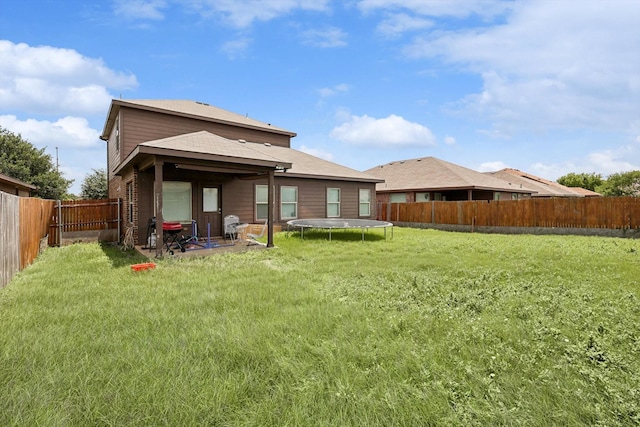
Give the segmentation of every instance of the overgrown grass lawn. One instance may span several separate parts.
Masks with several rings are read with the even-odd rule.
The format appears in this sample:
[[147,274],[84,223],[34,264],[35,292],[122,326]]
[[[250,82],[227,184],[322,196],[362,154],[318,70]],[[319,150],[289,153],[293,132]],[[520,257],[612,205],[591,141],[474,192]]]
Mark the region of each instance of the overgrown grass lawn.
[[142,261],[136,254],[92,243],[48,250],[0,292],[0,426],[423,426],[430,425],[623,426],[640,425],[640,240],[595,237],[487,235],[395,228],[393,239],[384,240],[379,233],[371,232],[363,243],[359,233],[334,233],[331,242],[324,233],[305,233],[305,240],[283,233],[276,236],[277,249],[196,258],[159,260],[156,270],[132,272],[129,265]]

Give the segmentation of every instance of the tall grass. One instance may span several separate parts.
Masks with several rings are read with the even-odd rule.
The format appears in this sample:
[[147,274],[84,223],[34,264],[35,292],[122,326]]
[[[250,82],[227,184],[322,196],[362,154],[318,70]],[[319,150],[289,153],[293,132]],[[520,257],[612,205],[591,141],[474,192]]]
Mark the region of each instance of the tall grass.
[[287,426],[560,425],[640,425],[640,241],[570,236],[510,236],[454,233],[396,228],[393,239],[385,240],[372,231],[362,243],[360,233],[334,233],[330,243],[325,233],[305,233],[305,239],[278,233],[275,249],[197,258],[161,260],[155,270],[133,273],[128,266],[141,260],[134,253],[88,244],[49,250],[0,292],[0,426],[171,426],[210,425]]

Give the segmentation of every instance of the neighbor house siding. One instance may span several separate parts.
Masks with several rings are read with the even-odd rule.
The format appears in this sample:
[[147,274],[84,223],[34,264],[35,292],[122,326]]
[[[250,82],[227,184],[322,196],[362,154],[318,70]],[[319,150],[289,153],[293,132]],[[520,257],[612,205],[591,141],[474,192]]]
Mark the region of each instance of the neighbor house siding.
[[4,182],[0,181],[0,191],[8,193],[14,195],[22,197],[29,197],[30,193],[29,189],[26,189],[8,182]]
[[283,135],[252,129],[247,129],[240,127],[173,115],[122,107],[120,111],[121,145],[120,162],[140,143],[204,130],[229,139],[243,139],[253,142],[270,143],[278,146],[289,147],[290,139],[289,135]]

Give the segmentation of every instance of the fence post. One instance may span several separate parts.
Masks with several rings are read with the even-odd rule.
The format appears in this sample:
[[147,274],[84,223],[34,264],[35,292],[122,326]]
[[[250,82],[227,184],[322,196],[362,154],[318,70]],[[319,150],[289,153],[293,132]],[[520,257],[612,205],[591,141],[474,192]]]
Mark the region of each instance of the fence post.
[[431,218],[431,223],[434,224],[435,222],[435,201],[432,201]]
[[61,208],[61,200],[57,200],[58,220],[58,241],[57,243],[59,248],[61,245],[62,223]]

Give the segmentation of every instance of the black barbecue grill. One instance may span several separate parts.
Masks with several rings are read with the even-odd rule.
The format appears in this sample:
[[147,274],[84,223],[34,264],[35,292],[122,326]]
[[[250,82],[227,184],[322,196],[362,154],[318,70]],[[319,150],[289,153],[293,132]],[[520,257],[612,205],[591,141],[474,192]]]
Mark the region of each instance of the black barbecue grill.
[[183,230],[182,224],[178,222],[164,222],[162,227],[164,236],[164,244],[167,251],[172,255],[174,253],[173,249],[180,249],[181,252],[185,252],[185,247],[183,243],[183,238],[180,238],[179,235]]

